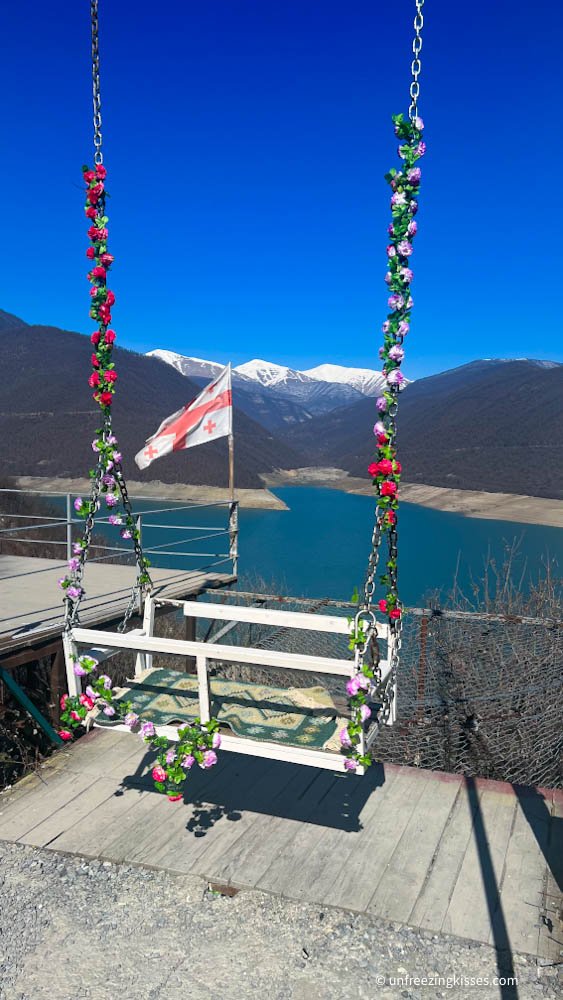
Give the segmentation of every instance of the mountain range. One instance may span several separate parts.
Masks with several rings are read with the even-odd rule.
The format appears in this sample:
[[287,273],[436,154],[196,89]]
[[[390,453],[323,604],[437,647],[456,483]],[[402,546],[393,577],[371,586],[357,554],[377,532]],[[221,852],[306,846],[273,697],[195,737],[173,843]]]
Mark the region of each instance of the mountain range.
[[[383,381],[381,374],[373,371],[332,366],[325,366],[305,372],[270,362],[255,359],[233,369],[233,392],[239,409],[274,432],[283,432],[301,422],[360,401],[366,394],[375,395]],[[203,385],[218,374],[224,366],[216,362],[190,357],[164,350],[153,350],[146,355],[169,365],[198,384]],[[325,378],[323,368],[334,369],[334,378]]]
[[[563,498],[563,364],[531,359],[484,359],[411,383],[401,395],[399,419],[400,452],[406,482]],[[261,487],[261,475],[279,469],[332,466],[367,479],[366,469],[373,456],[374,395],[380,390],[381,376],[372,371],[324,364],[304,372],[256,359],[233,370],[233,388],[237,486]],[[0,429],[4,446],[0,454],[0,476],[82,476],[91,464],[90,442],[100,417],[87,385],[92,347],[86,336],[52,327],[35,326],[0,310],[0,362],[3,374]],[[133,479],[215,485],[227,484],[226,440],[166,456],[141,474],[132,458],[165,416],[186,405],[223,366],[216,363],[159,350],[144,356],[117,347],[114,356],[119,379],[114,408],[114,425],[126,458],[125,473]]]

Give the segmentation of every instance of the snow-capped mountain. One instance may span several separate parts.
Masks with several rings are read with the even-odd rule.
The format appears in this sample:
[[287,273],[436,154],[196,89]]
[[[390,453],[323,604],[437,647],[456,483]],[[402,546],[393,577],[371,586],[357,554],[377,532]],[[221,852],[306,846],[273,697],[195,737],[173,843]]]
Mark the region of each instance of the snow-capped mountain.
[[182,374],[188,377],[200,377],[208,379],[215,378],[223,368],[225,366],[218,363],[197,358],[187,357],[174,352],[162,349],[158,349],[148,352],[147,356],[154,357],[172,366]]
[[[362,392],[343,378],[332,380],[325,380],[285,366],[259,359],[255,359],[233,368],[233,386],[238,407],[271,430],[305,421],[312,417],[352,404],[362,398]],[[223,366],[219,363],[181,355],[171,351],[159,349],[149,352],[150,356],[171,365],[182,374],[201,384],[216,376]]]
[[381,373],[370,369],[345,367],[327,363],[304,371],[303,374],[318,381],[346,384],[367,396],[375,396],[379,394],[384,384],[384,378]]
[[258,382],[266,387],[275,387],[284,386],[290,383],[305,383],[312,380],[304,373],[286,366],[258,359],[255,359],[237,367],[233,370],[240,375]]

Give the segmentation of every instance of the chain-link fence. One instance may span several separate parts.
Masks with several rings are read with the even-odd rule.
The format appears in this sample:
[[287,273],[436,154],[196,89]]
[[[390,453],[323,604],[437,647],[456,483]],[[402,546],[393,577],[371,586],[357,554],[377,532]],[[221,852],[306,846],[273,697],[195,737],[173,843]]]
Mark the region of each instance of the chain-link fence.
[[[394,727],[383,727],[373,748],[374,758],[385,761],[530,785],[561,787],[563,777],[563,621],[454,611],[411,609],[404,615],[402,651],[398,674],[398,718]],[[235,645],[254,646],[340,658],[351,658],[346,637],[270,626],[199,621],[197,638]],[[344,704],[343,678],[320,676],[234,664],[221,666],[221,674],[280,686],[320,684],[329,689],[336,703]],[[357,609],[353,604],[277,597],[273,595],[231,594],[229,599],[237,603],[352,617]],[[217,597],[224,604],[225,594]]]

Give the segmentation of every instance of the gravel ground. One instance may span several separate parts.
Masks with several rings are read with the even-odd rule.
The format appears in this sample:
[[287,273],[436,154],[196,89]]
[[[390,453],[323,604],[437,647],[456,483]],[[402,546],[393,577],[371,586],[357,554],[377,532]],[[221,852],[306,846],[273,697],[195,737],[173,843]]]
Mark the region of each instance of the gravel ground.
[[[301,904],[255,892],[241,892],[230,898],[213,892],[201,879],[82,859],[0,842],[0,1000],[223,1000],[238,1000],[248,997],[272,1000],[359,1000],[437,997],[555,999],[563,995],[563,984],[555,967],[538,968],[531,959],[515,955],[513,962],[519,991],[494,985],[461,984],[459,976],[492,978],[499,975],[494,948],[430,934],[333,909]],[[457,976],[457,981],[422,985],[391,980],[392,977]]]

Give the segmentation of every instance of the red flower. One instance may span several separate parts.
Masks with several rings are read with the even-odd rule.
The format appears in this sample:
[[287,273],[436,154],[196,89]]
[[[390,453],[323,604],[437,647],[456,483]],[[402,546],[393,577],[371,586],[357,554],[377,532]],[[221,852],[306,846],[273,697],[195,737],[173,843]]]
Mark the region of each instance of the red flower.
[[66,703],[68,699],[68,694],[63,694],[60,699],[60,707],[63,712],[66,706]]
[[102,254],[100,259],[102,263],[105,267],[109,267],[113,264],[114,260],[114,256],[106,252]]
[[395,512],[391,510],[390,510],[388,511],[387,511],[385,516],[388,525],[393,525],[396,523],[397,519]]
[[379,446],[387,444],[388,440],[388,439],[387,435],[383,434],[378,434],[377,437],[377,442]]
[[379,464],[377,463],[371,463],[368,467],[367,472],[368,470],[368,474],[372,477],[376,477],[379,471]]
[[111,321],[111,314],[109,306],[106,302],[102,302],[99,307],[99,312],[100,318],[104,325],[108,325]]
[[397,492],[397,487],[396,483],[388,481],[384,481],[380,487],[380,492],[381,496],[394,496]]
[[81,694],[79,700],[80,704],[87,708],[88,711],[92,710],[94,706],[94,702],[85,694]]
[[88,184],[95,180],[96,175],[95,175],[94,171],[90,170],[85,170],[83,173],[84,182]]
[[95,251],[93,247],[88,247],[86,251],[86,255],[90,260],[94,259],[95,255]]
[[99,401],[102,406],[110,406],[112,402],[112,395],[108,390],[99,394]]
[[116,339],[116,335],[114,330],[108,329],[105,334],[105,343],[110,345],[114,343]]
[[100,335],[100,331],[96,331],[91,335],[90,340],[93,345],[97,345],[99,343],[101,334]]
[[400,619],[401,615],[401,610],[397,608],[390,611],[389,616],[391,620],[396,620]]
[[395,460],[394,467],[395,473],[399,475],[402,471],[402,467],[401,463],[397,460]]
[[110,307],[114,304],[115,304],[116,299],[115,298],[115,294],[110,290],[108,290],[106,300],[106,304],[109,308]]
[[88,231],[88,237],[94,242],[100,241],[106,239],[108,235],[108,230],[104,227],[99,228],[95,226],[91,226]]
[[381,599],[378,603],[379,610],[384,613],[387,611],[387,602],[385,599]]
[[100,180],[104,180],[107,175],[107,171],[105,167],[101,164],[96,164],[96,168],[95,166],[97,176]]
[[104,187],[102,183],[97,183],[90,188],[87,192],[87,198],[90,203],[94,205],[98,202],[100,197],[104,190]]
[[98,368],[99,368],[99,361],[96,354],[92,354],[91,359],[91,363],[93,367]]
[[88,379],[88,383],[91,388],[97,387],[100,383],[100,377],[98,372],[93,372]]
[[183,799],[183,795],[182,794],[178,794],[176,795],[168,795],[168,799],[170,802],[174,802],[179,801]]
[[104,372],[104,378],[107,382],[111,383],[115,383],[117,379],[117,372],[111,369]]
[[381,474],[386,475],[390,474],[393,470],[392,462],[388,459],[382,459],[379,463],[379,470]]
[[72,739],[72,733],[67,730],[61,730],[57,733],[62,740],[67,741]]
[[89,218],[93,220],[96,218],[97,212],[95,208],[91,205],[85,209],[85,215]]
[[102,266],[98,265],[92,269],[91,274],[92,278],[97,279],[101,279],[105,280],[106,276],[106,269]]

